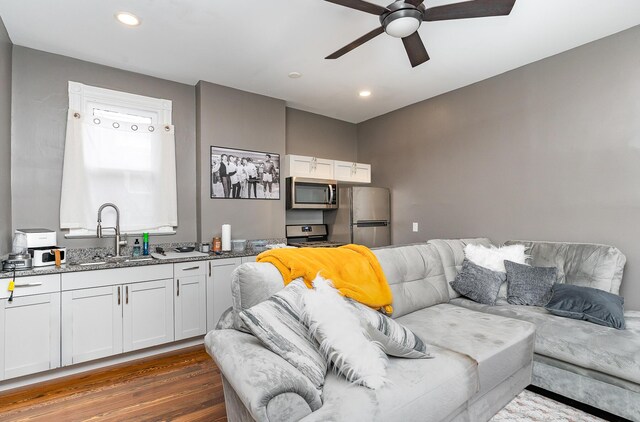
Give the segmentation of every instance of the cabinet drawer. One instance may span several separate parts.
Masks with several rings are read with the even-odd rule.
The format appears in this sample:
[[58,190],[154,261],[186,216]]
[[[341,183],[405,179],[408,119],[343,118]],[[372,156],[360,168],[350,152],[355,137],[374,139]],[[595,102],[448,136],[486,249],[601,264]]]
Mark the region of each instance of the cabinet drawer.
[[140,266],[125,268],[100,270],[84,271],[79,272],[62,274],[62,289],[63,291],[115,285],[120,284],[173,278],[173,264],[154,264],[156,265]]
[[[16,274],[14,297],[21,296],[27,296],[39,294],[60,292],[61,286],[60,275],[55,274],[35,276],[20,277],[19,273]],[[8,298],[10,294],[7,289],[11,278],[4,278],[0,280],[0,299]]]
[[190,262],[178,263],[174,264],[174,277],[176,278],[192,276],[199,275],[203,275],[206,273],[207,263],[206,261],[200,261],[196,262]]

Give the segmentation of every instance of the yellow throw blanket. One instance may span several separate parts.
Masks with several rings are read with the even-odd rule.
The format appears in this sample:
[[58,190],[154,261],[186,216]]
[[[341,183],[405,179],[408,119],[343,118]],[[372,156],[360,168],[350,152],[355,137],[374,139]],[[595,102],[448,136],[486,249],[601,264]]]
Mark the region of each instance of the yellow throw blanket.
[[384,308],[387,313],[391,313],[392,293],[377,258],[369,248],[361,245],[351,244],[336,248],[307,248],[291,249],[287,248],[270,250],[262,253],[256,258],[258,262],[272,263],[281,273],[286,285],[298,277],[302,277],[308,287],[312,288],[312,282],[318,274],[332,281],[336,289],[343,295],[375,309]]

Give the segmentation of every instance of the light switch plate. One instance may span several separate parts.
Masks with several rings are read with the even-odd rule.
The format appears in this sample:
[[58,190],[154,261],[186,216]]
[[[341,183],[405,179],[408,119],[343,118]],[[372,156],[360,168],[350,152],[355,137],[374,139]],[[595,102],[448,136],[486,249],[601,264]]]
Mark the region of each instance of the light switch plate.
[[418,222],[413,222],[412,228],[413,232],[418,232],[419,230]]

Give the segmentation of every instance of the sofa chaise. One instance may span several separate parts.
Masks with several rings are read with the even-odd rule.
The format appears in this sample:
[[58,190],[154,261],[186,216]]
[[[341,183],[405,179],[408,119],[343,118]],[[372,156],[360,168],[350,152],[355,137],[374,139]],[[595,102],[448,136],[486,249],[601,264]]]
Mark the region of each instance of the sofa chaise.
[[[426,343],[434,359],[415,360],[389,357],[387,376],[390,382],[376,391],[352,384],[332,372],[328,373],[321,391],[317,390],[306,377],[286,361],[263,346],[258,339],[244,331],[239,313],[259,303],[284,287],[282,276],[271,264],[247,263],[237,269],[232,279],[233,307],[222,316],[217,328],[206,335],[205,346],[221,370],[228,417],[229,421],[341,421],[348,420],[389,421],[486,421],[531,383],[590,404],[591,388],[598,394],[606,393],[609,401],[604,407],[599,401],[596,406],[635,420],[640,419],[640,412],[632,400],[638,401],[638,382],[626,364],[640,364],[640,316],[632,311],[626,314],[628,330],[622,331],[596,326],[590,323],[551,316],[543,309],[502,304],[488,308],[460,297],[449,287],[464,259],[464,247],[468,242],[491,245],[488,239],[436,240],[423,244],[388,247],[374,250],[393,292],[393,318],[413,331]],[[625,257],[613,247],[595,246],[596,254],[581,255],[572,249],[592,246],[582,245],[542,248],[532,243],[534,264],[545,260],[563,265],[561,281],[603,287],[606,281],[605,268],[612,268],[609,290],[618,292]],[[576,356],[571,348],[593,340],[592,333],[604,336],[604,342],[590,345],[593,354]],[[566,328],[586,333],[574,339]],[[592,364],[599,357],[604,357],[608,364]],[[583,266],[603,271],[585,272]],[[610,351],[611,344],[621,345]],[[570,395],[566,389],[578,390]]]

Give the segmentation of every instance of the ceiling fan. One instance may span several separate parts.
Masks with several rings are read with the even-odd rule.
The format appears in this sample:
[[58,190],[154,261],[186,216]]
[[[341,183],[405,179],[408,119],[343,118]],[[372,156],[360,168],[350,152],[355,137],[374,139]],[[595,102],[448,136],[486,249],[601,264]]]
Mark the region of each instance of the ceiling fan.
[[379,16],[381,26],[371,31],[330,55],[325,59],[336,59],[384,32],[393,37],[401,38],[412,66],[415,67],[429,60],[429,56],[417,31],[423,21],[435,21],[509,15],[514,5],[516,0],[474,0],[427,8],[423,5],[423,0],[398,0],[385,7],[362,0],[326,0],[326,1]]

